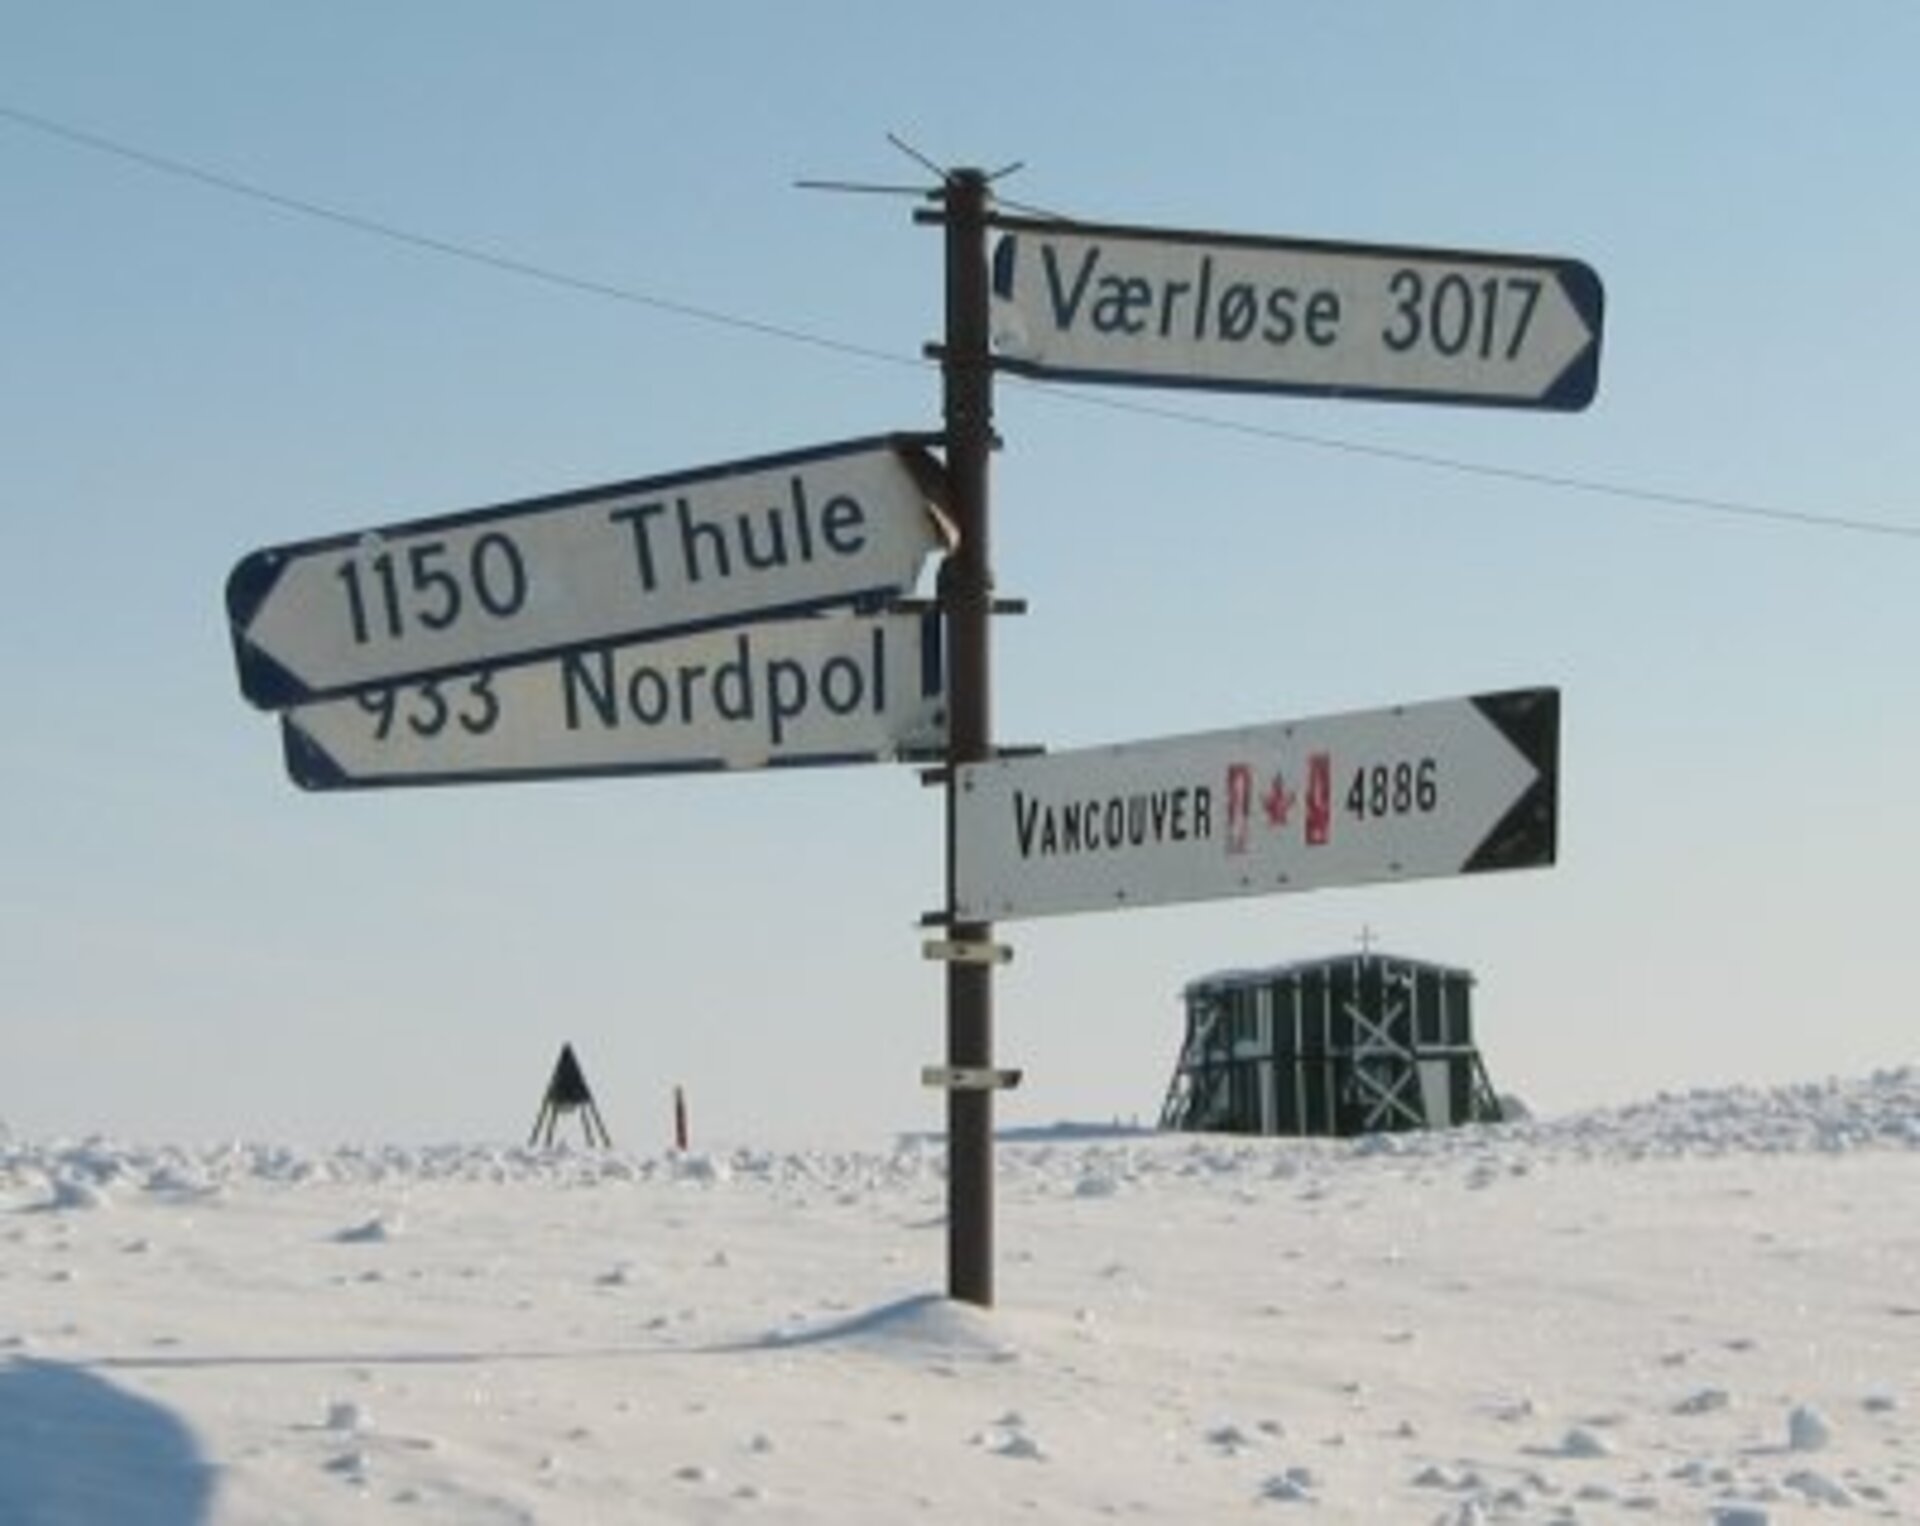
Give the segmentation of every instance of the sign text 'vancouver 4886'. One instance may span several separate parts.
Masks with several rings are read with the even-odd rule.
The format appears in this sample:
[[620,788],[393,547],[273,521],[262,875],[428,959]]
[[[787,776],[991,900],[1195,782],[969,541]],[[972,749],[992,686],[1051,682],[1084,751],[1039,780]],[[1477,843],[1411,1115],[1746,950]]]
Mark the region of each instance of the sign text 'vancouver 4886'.
[[1597,386],[1603,303],[1602,283],[1590,268],[1571,259],[1007,219],[994,221],[1000,235],[992,255],[992,334],[996,363],[1005,369],[1055,379],[1562,410],[1584,409]]
[[242,691],[255,705],[278,710],[370,686],[534,659],[597,643],[660,638],[786,614],[881,601],[912,589],[925,559],[946,541],[937,506],[945,490],[941,469],[922,443],[908,436],[882,436],[594,488],[257,551],[237,564],[227,584],[227,606]]
[[1549,864],[1556,850],[1559,691],[1532,689],[967,765],[959,771],[955,844],[956,918],[983,921],[1343,886]]

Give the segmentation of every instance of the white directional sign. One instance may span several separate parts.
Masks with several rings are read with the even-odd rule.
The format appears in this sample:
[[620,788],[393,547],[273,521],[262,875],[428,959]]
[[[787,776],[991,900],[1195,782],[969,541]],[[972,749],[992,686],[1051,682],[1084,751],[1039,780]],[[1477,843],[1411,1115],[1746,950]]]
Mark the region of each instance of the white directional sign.
[[1549,864],[1555,855],[1558,690],[1537,688],[1300,721],[969,765],[960,769],[955,838],[956,920],[983,921],[1309,889]]
[[227,603],[243,694],[256,705],[278,709],[373,685],[540,657],[595,643],[660,637],[835,606],[872,602],[911,589],[926,557],[943,543],[933,504],[942,491],[940,469],[923,447],[907,437],[878,437],[569,493],[254,552],[228,578]]
[[795,618],[655,642],[580,649],[540,662],[458,673],[427,681],[365,689],[282,713],[287,768],[297,784],[315,790],[485,782],[871,761],[939,748],[945,741],[945,695],[938,615],[931,613]]
[[997,363],[1008,370],[1060,379],[1569,410],[1586,407],[1597,385],[1604,294],[1598,276],[1582,263],[1558,258],[1314,242],[997,218],[1000,236],[992,256],[992,335]]

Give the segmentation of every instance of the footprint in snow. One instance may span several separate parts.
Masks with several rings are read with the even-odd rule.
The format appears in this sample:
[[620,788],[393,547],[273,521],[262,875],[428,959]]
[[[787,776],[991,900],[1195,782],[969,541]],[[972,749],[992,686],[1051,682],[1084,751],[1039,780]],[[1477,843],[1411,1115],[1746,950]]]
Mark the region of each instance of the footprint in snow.
[[1429,1464],[1414,1475],[1410,1482],[1415,1487],[1451,1491],[1464,1487],[1460,1476],[1437,1464]]
[[973,1444],[997,1456],[1014,1460],[1045,1461],[1048,1455],[1037,1439],[1027,1433],[1025,1417],[1019,1411],[1009,1411],[973,1437]]
[[377,1215],[363,1223],[340,1230],[331,1237],[336,1244],[366,1244],[387,1243],[397,1238],[403,1226],[399,1216]]
[[1311,1491],[1317,1482],[1316,1475],[1308,1467],[1296,1466],[1266,1478],[1261,1487],[1262,1499],[1284,1502],[1310,1502],[1313,1498]]
[[1205,1434],[1205,1440],[1224,1455],[1229,1457],[1258,1444],[1256,1438],[1250,1436],[1236,1424],[1228,1423],[1209,1429]]
[[1845,1508],[1854,1506],[1858,1502],[1854,1493],[1842,1483],[1814,1470],[1797,1470],[1781,1480],[1785,1488],[1800,1495],[1811,1504],[1830,1505]]
[[1021,1430],[995,1426],[977,1433],[972,1439],[973,1445],[993,1455],[1010,1459],[1039,1461],[1046,1460],[1046,1453],[1038,1441]]
[[334,1455],[323,1464],[324,1471],[344,1478],[351,1483],[364,1485],[367,1481],[371,1466],[371,1459],[365,1451],[356,1450]]
[[1788,1447],[1793,1452],[1822,1451],[1831,1444],[1833,1437],[1832,1427],[1818,1411],[1806,1405],[1794,1407],[1788,1418]]
[[1575,1426],[1567,1431],[1554,1452],[1561,1457],[1589,1459],[1609,1457],[1614,1454],[1614,1447],[1608,1439],[1593,1429],[1583,1426]]

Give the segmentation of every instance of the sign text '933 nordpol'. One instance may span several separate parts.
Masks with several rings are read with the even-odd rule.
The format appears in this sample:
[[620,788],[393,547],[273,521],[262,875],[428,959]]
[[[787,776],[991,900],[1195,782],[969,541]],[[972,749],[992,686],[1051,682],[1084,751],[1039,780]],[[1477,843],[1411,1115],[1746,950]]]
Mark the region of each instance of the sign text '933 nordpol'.
[[539,661],[369,688],[290,709],[281,714],[289,773],[304,789],[325,790],[880,761],[936,748],[945,741],[945,692],[938,616],[930,612],[856,616],[837,613],[764,622],[659,641],[584,648]]

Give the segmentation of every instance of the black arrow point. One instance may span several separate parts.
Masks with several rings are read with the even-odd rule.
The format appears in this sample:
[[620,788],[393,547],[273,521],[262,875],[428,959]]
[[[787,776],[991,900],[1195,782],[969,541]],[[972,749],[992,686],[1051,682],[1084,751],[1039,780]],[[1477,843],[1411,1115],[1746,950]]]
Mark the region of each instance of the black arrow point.
[[226,584],[225,599],[229,620],[235,629],[242,631],[248,628],[279,579],[285,563],[282,557],[272,552],[255,552],[245,557],[232,569]]
[[1580,411],[1590,404],[1597,392],[1605,305],[1604,290],[1598,274],[1588,266],[1577,261],[1564,261],[1557,270],[1561,290],[1589,333],[1588,342],[1555,380],[1541,401],[1543,407],[1563,411]]
[[310,697],[308,687],[280,663],[263,652],[248,639],[247,632],[277,584],[287,563],[278,552],[262,551],[243,558],[231,571],[225,587],[225,601],[241,690],[245,698],[260,709],[285,709]]
[[1463,866],[1463,873],[1550,865],[1557,857],[1557,782],[1559,739],[1559,692],[1555,689],[1533,689],[1476,696],[1472,703],[1536,771],[1537,778],[1494,827]]
[[291,720],[283,717],[282,722],[283,751],[287,772],[294,783],[305,791],[329,791],[353,787],[355,782],[330,754]]

